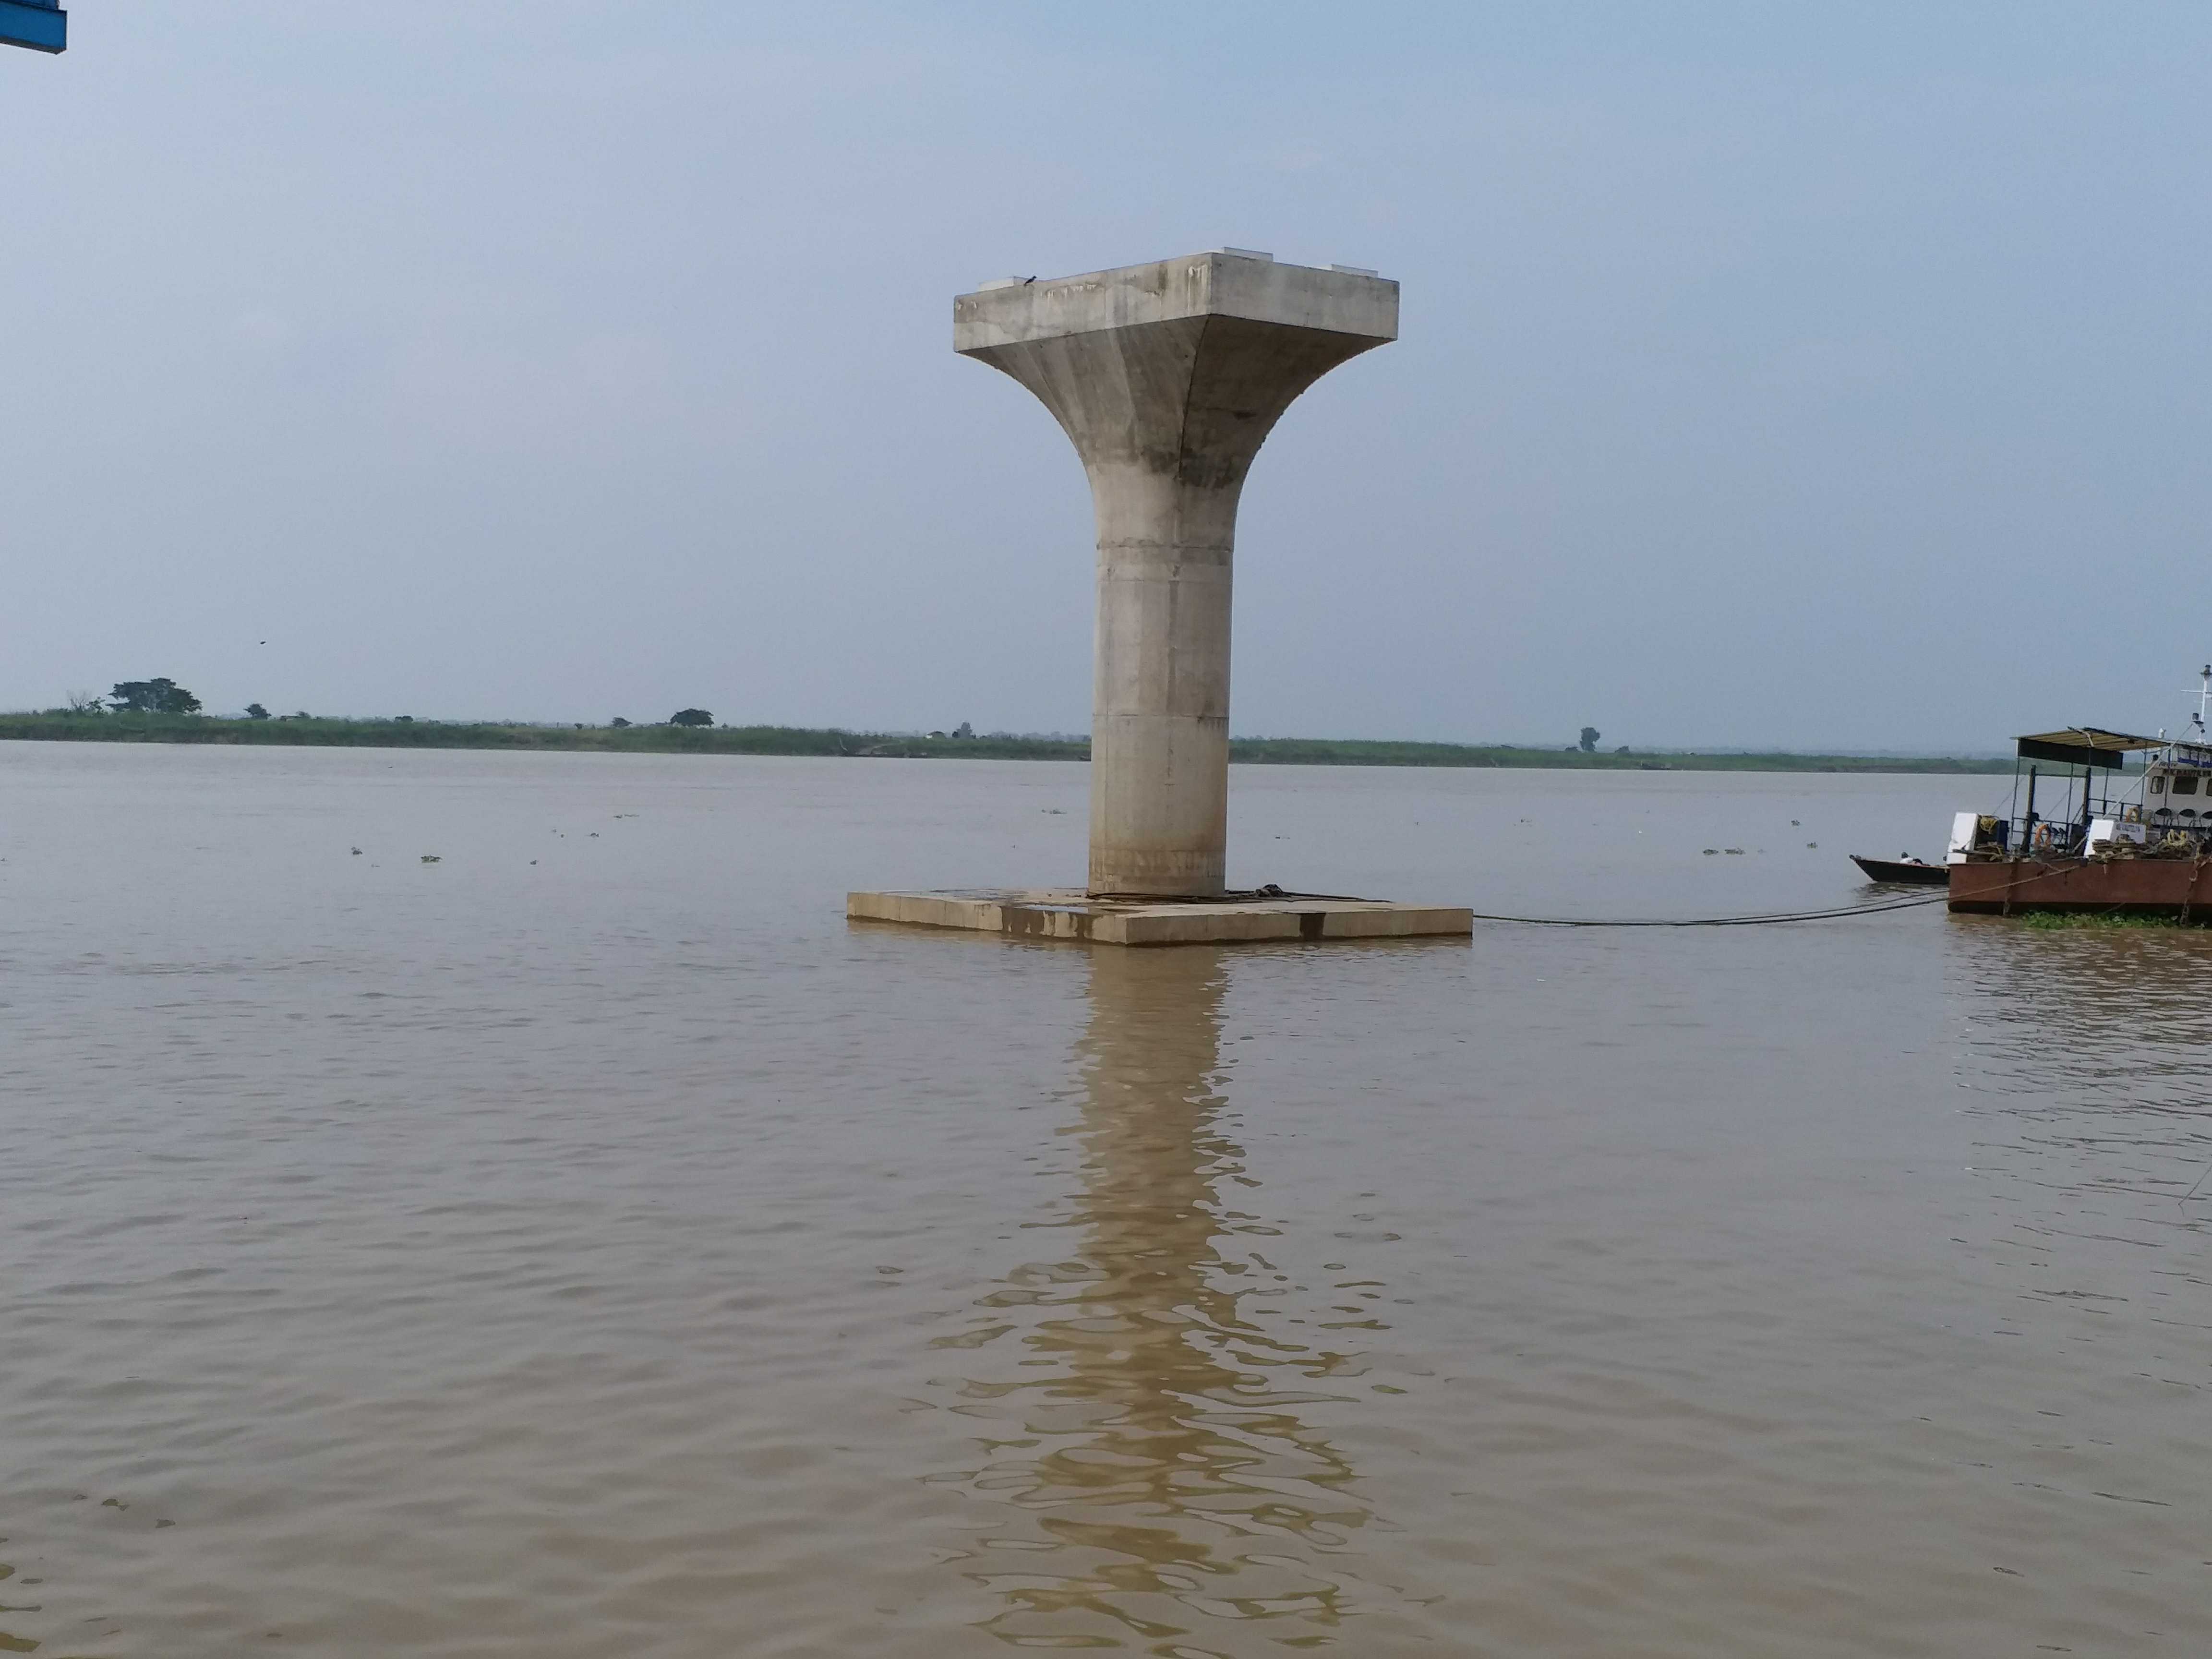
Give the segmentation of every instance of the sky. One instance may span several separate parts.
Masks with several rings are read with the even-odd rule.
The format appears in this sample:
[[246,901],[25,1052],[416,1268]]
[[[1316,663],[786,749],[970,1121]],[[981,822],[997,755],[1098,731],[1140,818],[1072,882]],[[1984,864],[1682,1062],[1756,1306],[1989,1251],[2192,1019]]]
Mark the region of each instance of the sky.
[[1567,742],[1587,723],[1615,744],[1979,751],[2052,725],[2180,727],[2212,644],[2205,554],[2212,545],[2212,8],[2198,3],[1375,3],[809,0],[473,0],[374,7],[321,0],[76,0],[67,55],[0,52],[0,708],[165,674],[219,709],[594,721],[703,706],[725,722],[1079,732],[1089,721],[1093,527],[1081,468],[1046,410],[1010,380],[951,350],[951,298],[995,276],[1066,275],[1229,245],[1377,269],[1402,283],[1401,338],[1332,373],[1291,407],[1253,467],[1239,519],[1232,728],[1239,734]]

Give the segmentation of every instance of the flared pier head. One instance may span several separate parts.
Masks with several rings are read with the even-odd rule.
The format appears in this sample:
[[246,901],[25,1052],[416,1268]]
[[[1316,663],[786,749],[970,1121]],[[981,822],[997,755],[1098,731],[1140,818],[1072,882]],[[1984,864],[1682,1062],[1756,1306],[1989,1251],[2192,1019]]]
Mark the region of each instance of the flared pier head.
[[1280,264],[1264,255],[1222,251],[1066,278],[993,284],[955,300],[955,349],[1006,372],[1045,403],[1079,452],[1091,485],[1098,538],[1088,892],[1093,896],[1212,896],[1224,892],[1232,553],[1236,514],[1245,476],[1261,444],[1291,401],[1333,367],[1397,337],[1399,285],[1367,272]]

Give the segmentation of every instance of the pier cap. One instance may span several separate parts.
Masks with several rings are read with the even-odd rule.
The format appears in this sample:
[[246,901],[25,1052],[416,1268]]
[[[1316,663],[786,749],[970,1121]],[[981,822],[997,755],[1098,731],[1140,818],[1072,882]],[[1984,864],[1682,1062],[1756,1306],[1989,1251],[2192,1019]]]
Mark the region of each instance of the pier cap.
[[996,282],[955,299],[955,350],[968,355],[1066,336],[1210,317],[1219,317],[1354,337],[1378,344],[1398,337],[1399,283],[1356,270],[1287,265],[1262,254],[1223,250],[1057,279]]

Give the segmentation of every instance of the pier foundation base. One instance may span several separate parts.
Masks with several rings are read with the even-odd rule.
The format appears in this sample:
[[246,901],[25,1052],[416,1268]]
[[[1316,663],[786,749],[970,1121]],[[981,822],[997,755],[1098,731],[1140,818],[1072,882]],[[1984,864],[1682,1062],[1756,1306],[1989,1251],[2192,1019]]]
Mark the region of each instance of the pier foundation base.
[[977,890],[848,893],[848,918],[1041,938],[1127,945],[1373,939],[1472,934],[1469,908],[1333,897],[1234,896],[1217,901],[1093,898],[1079,890]]

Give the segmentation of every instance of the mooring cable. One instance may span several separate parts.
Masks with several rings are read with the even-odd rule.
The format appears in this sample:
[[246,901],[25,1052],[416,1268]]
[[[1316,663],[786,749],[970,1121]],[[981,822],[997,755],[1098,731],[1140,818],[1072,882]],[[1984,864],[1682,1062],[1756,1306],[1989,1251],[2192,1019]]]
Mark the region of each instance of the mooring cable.
[[[1561,918],[1470,912],[1471,921],[1503,924],[1576,928],[1673,928],[1742,927],[1798,923],[1887,914],[1949,902],[1949,892],[1918,897],[1830,908],[1717,917],[1660,919]],[[1151,905],[1237,903],[1273,900],[1333,902],[1364,904],[1378,902],[1346,896],[1297,892],[1270,884],[1256,889],[1215,896],[1091,895],[1095,901]],[[1995,890],[1995,894],[2008,894],[2041,878],[2020,877]]]
[[[1845,908],[1735,916],[1679,919],[1593,919],[1541,917],[1471,913],[1472,921],[1522,925],[1568,927],[1704,927],[1753,926],[1838,919],[1906,909],[1948,901],[1947,894]],[[1238,903],[1270,901],[1309,901],[1367,904],[1379,902],[1343,895],[1316,894],[1286,890],[1272,884],[1254,890],[1233,891],[1221,896],[1162,896],[1128,894],[1091,894],[1094,902],[1153,905]]]
[[1860,906],[1816,910],[1722,917],[1619,920],[1520,916],[1472,913],[1474,921],[1524,925],[1568,927],[1705,927],[1767,925],[1846,918],[1908,909],[1949,901],[1947,894]]
[[[1899,911],[1949,902],[1949,892],[1908,899],[1883,901],[1876,903],[1813,910],[1722,917],[1629,920],[1537,917],[1472,913],[1474,921],[1523,925],[1571,927],[1684,927],[1753,926],[1839,919]],[[2036,876],[2018,877],[1994,890],[2005,896],[2042,878]]]

